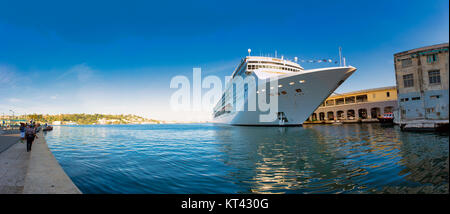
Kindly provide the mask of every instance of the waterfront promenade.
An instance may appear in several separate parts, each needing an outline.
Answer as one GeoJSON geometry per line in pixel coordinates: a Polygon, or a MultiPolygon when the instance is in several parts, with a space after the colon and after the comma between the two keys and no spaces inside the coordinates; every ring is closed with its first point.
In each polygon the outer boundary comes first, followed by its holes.
{"type": "Polygon", "coordinates": [[[38,138],[34,141],[31,152],[26,152],[26,147],[25,143],[21,143],[19,139],[19,133],[5,133],[0,136],[0,194],[81,194],[81,192],[73,183],[61,167],[49,149],[42,132],[38,132],[38,138]]]}

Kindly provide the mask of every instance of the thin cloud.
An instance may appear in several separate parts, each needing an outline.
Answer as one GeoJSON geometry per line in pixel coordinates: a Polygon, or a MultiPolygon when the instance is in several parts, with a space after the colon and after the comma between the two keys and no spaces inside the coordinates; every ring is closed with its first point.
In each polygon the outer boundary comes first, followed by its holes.
{"type": "Polygon", "coordinates": [[[85,63],[81,63],[83,64],[79,64],[72,67],[57,78],[57,80],[59,80],[72,76],[76,76],[77,79],[82,82],[85,82],[91,79],[92,78],[95,71],[85,63]]]}
{"type": "Polygon", "coordinates": [[[16,85],[18,80],[16,72],[14,67],[9,66],[0,64],[0,89],[7,88],[5,89],[11,88],[15,88],[16,85]]]}
{"type": "Polygon", "coordinates": [[[17,98],[10,98],[9,97],[8,102],[12,103],[16,103],[21,102],[24,100],[17,98]]]}

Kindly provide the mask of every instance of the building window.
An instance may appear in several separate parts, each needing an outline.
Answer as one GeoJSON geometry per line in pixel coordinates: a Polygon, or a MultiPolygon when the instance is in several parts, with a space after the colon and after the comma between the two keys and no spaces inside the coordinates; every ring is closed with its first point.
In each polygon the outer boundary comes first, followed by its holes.
{"type": "Polygon", "coordinates": [[[386,92],[386,96],[389,97],[390,97],[390,92],[386,92]]]}
{"type": "Polygon", "coordinates": [[[440,74],[440,70],[432,70],[434,71],[429,71],[428,73],[429,79],[429,83],[432,84],[439,84],[441,83],[440,74]]]}
{"type": "Polygon", "coordinates": [[[344,104],[344,98],[338,98],[340,99],[336,99],[335,102],[336,105],[340,105],[344,104]]]}
{"type": "Polygon", "coordinates": [[[408,67],[412,65],[412,59],[410,58],[406,59],[401,60],[402,68],[408,67]]]}
{"type": "Polygon", "coordinates": [[[420,100],[420,97],[412,97],[412,100],[420,100]]]}
{"type": "Polygon", "coordinates": [[[368,100],[367,94],[363,95],[360,95],[356,96],[356,102],[358,103],[363,102],[367,102],[368,100]]]}
{"type": "Polygon", "coordinates": [[[408,75],[403,75],[403,80],[405,89],[407,87],[412,87],[414,86],[413,75],[414,74],[406,74],[408,75]]]}
{"type": "Polygon", "coordinates": [[[345,104],[354,103],[355,103],[355,97],[351,96],[353,97],[345,97],[345,104]]]}
{"type": "Polygon", "coordinates": [[[438,57],[437,54],[430,54],[432,55],[427,55],[427,63],[432,64],[430,63],[434,63],[438,61],[438,57]]]}
{"type": "Polygon", "coordinates": [[[327,100],[326,102],[326,106],[333,106],[334,104],[334,100],[327,100]]]}

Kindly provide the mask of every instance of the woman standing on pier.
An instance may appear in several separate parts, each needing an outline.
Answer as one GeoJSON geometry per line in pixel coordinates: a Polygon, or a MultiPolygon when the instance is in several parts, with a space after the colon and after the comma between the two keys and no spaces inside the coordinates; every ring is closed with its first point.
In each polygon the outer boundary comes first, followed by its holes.
{"type": "Polygon", "coordinates": [[[34,140],[36,136],[36,132],[35,128],[32,128],[31,125],[28,125],[26,129],[25,133],[27,140],[27,152],[31,151],[31,147],[34,140]]]}

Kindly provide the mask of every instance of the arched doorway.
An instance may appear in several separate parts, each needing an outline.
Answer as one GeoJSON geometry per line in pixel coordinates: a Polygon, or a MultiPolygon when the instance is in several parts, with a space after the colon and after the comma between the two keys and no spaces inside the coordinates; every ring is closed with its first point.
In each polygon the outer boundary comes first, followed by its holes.
{"type": "Polygon", "coordinates": [[[380,115],[380,108],[376,107],[372,108],[371,109],[371,118],[378,118],[380,115]]]}
{"type": "Polygon", "coordinates": [[[325,113],[324,112],[320,112],[319,115],[319,120],[321,121],[325,120],[325,113]]]}
{"type": "Polygon", "coordinates": [[[365,109],[359,109],[358,112],[358,117],[361,119],[367,119],[368,113],[367,115],[367,110],[365,109]]]}
{"type": "Polygon", "coordinates": [[[347,119],[350,120],[354,120],[355,118],[355,110],[351,109],[349,110],[347,110],[347,119]]]}
{"type": "Polygon", "coordinates": [[[330,111],[328,113],[327,111],[327,116],[328,120],[334,120],[334,112],[330,111]]]}
{"type": "Polygon", "coordinates": [[[340,110],[341,111],[337,111],[337,119],[345,119],[344,111],[340,110]]]}

